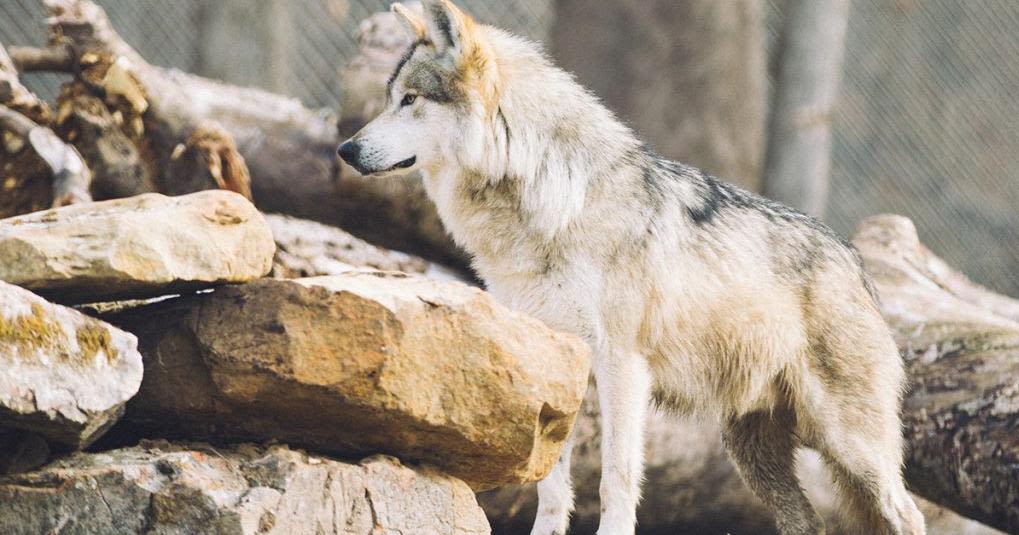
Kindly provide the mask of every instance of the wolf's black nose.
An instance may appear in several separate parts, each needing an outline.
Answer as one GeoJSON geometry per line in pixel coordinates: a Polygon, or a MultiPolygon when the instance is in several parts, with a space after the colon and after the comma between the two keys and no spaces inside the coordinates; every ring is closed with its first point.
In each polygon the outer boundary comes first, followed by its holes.
{"type": "Polygon", "coordinates": [[[360,146],[355,142],[351,140],[342,143],[338,149],[338,154],[344,161],[357,168],[360,150],[360,146]]]}

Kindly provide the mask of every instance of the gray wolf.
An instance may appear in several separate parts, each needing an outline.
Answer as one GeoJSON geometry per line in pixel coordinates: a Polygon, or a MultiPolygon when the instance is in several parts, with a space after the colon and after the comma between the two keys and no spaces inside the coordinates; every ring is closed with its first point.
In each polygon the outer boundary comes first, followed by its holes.
{"type": "MultiPolygon", "coordinates": [[[[823,533],[825,527],[803,494],[794,473],[794,452],[802,446],[817,449],[831,467],[844,498],[846,515],[861,533],[923,534],[924,520],[903,485],[899,405],[904,382],[902,362],[853,247],[816,220],[655,154],[568,74],[552,65],[537,45],[477,22],[446,0],[424,0],[421,14],[397,4],[393,8],[415,38],[389,80],[386,109],[338,149],[342,158],[363,174],[383,176],[417,170],[448,231],[472,256],[475,269],[498,299],[563,331],[580,334],[592,347],[594,376],[602,411],[601,535],[633,535],[643,467],[643,425],[651,400],[664,409],[710,415],[722,421],[726,447],[747,485],[772,509],[782,534],[823,533]]],[[[532,534],[565,534],[572,505],[569,445],[547,478],[538,484],[539,506],[532,534]]]]}

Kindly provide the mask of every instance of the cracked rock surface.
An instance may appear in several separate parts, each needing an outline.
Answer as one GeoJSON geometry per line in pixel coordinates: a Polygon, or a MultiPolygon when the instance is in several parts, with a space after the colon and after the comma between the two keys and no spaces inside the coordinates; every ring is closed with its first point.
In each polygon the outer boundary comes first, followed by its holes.
{"type": "Polygon", "coordinates": [[[425,469],[411,469],[391,457],[373,456],[354,464],[316,457],[282,446],[263,447],[241,445],[226,449],[202,445],[180,445],[159,441],[102,453],[80,453],[33,473],[0,478],[0,533],[11,535],[34,535],[43,533],[127,535],[132,534],[190,535],[195,534],[244,535],[254,534],[419,535],[486,535],[491,530],[469,487],[460,480],[425,469]]]}

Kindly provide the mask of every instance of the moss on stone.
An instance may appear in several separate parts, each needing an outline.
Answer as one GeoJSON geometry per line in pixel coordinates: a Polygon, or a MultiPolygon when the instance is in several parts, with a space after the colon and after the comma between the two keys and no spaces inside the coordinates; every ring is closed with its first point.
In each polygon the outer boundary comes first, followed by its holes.
{"type": "Polygon", "coordinates": [[[79,348],[77,352],[69,352],[65,338],[65,332],[59,322],[53,320],[41,304],[33,303],[30,308],[31,313],[13,318],[0,317],[0,344],[17,347],[22,356],[26,356],[37,350],[47,350],[62,358],[88,364],[99,351],[103,351],[108,361],[112,361],[115,355],[112,346],[112,340],[109,330],[92,320],[77,329],[76,336],[79,348]]]}
{"type": "Polygon", "coordinates": [[[24,350],[31,350],[54,345],[58,342],[63,332],[61,326],[49,319],[43,306],[39,304],[32,304],[29,314],[10,319],[0,317],[0,340],[24,350]]]}
{"type": "Polygon", "coordinates": [[[76,336],[81,354],[81,358],[85,361],[90,361],[100,351],[102,350],[108,362],[112,362],[115,354],[111,346],[111,338],[109,330],[99,325],[89,323],[77,330],[76,336]]]}

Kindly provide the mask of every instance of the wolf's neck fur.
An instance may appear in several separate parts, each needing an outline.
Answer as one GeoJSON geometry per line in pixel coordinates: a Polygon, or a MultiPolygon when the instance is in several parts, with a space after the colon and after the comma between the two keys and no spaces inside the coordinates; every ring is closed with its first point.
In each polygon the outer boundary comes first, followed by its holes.
{"type": "Polygon", "coordinates": [[[457,162],[428,179],[430,192],[455,239],[481,258],[489,254],[506,255],[509,251],[486,251],[481,243],[493,243],[492,236],[477,240],[473,236],[481,228],[491,229],[493,221],[502,224],[506,241],[520,247],[524,241],[541,248],[541,241],[550,241],[570,225],[575,225],[594,194],[601,197],[612,195],[614,189],[640,177],[621,176],[613,170],[633,167],[622,164],[644,152],[637,137],[588,91],[573,80],[572,76],[551,64],[535,45],[493,28],[484,28],[485,38],[490,40],[497,55],[501,87],[499,106],[486,131],[469,133],[467,145],[457,156],[457,162]],[[480,223],[482,218],[486,224],[473,227],[472,220],[480,223]]]}

